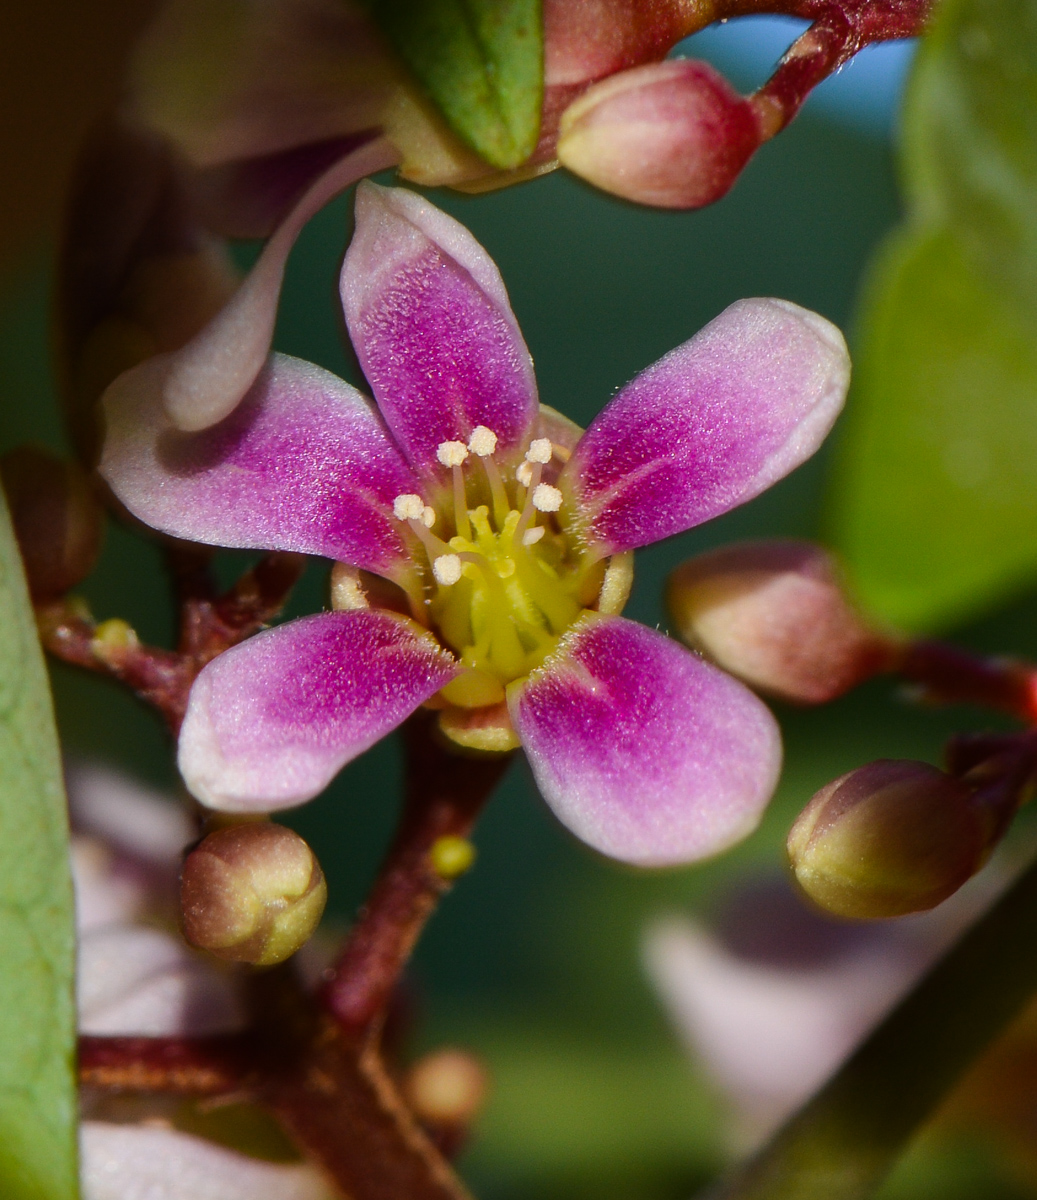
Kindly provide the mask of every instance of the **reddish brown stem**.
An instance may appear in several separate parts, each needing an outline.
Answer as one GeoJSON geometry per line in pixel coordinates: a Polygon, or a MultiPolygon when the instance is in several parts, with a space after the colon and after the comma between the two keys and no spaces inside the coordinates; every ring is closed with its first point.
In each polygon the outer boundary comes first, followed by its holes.
{"type": "Polygon", "coordinates": [[[254,1039],[242,1034],[192,1038],[104,1037],[82,1036],[79,1040],[79,1075],[81,1083],[109,1090],[174,1093],[201,1096],[235,1093],[247,1089],[255,1053],[254,1039]]]}
{"type": "Polygon", "coordinates": [[[970,703],[1001,710],[1031,725],[1037,722],[1037,672],[1033,667],[1010,659],[981,657],[947,644],[933,641],[917,641],[904,645],[894,669],[907,679],[921,686],[925,699],[938,703],[970,703]]]}
{"type": "Polygon", "coordinates": [[[406,725],[407,773],[404,809],[400,826],[370,895],[336,964],[331,968],[322,994],[326,1007],[346,1034],[361,1041],[377,1026],[417,938],[440,897],[451,885],[431,867],[429,852],[434,842],[445,835],[466,836],[511,759],[509,754],[464,759],[437,741],[429,714],[421,714],[406,725]]]}
{"type": "Polygon", "coordinates": [[[259,1044],[263,1047],[260,1063],[263,1082],[257,1097],[273,1113],[303,1151],[320,1164],[353,1200],[470,1200],[469,1193],[406,1106],[383,1065],[374,1040],[362,1048],[327,1015],[316,1011],[311,999],[300,992],[289,971],[277,970],[254,975],[252,996],[259,1044]]]}
{"type": "Polygon", "coordinates": [[[175,546],[167,553],[180,606],[179,650],[173,651],[129,640],[124,645],[97,644],[95,623],[81,614],[74,604],[63,600],[36,610],[43,647],[60,660],[106,675],[127,685],[141,698],[159,710],[174,735],[179,731],[191,686],[200,669],[215,656],[259,630],[278,615],[305,565],[303,556],[285,553],[269,553],[222,596],[216,597],[208,573],[209,551],[189,546],[175,546]]]}

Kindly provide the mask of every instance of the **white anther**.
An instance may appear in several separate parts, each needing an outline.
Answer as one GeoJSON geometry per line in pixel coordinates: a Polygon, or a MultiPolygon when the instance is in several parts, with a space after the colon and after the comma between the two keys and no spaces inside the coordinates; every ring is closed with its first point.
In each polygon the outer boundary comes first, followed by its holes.
{"type": "Polygon", "coordinates": [[[532,441],[526,454],[526,459],[530,462],[545,464],[551,461],[553,451],[552,441],[548,438],[539,438],[532,441]]]}
{"type": "Polygon", "coordinates": [[[430,506],[425,506],[422,511],[421,520],[423,524],[426,528],[433,528],[437,518],[435,510],[430,506]]]}
{"type": "Polygon", "coordinates": [[[447,586],[457,583],[462,573],[462,561],[458,554],[446,554],[438,557],[432,563],[433,574],[439,584],[447,586]]]}
{"type": "Polygon", "coordinates": [[[559,489],[548,484],[541,483],[533,490],[532,501],[533,507],[541,512],[555,512],[560,509],[563,497],[559,489]]]}
{"type": "Polygon", "coordinates": [[[532,479],[533,467],[532,462],[525,461],[519,465],[516,471],[516,478],[523,487],[528,487],[532,479]]]}
{"type": "Polygon", "coordinates": [[[468,449],[474,454],[480,457],[487,457],[493,454],[496,448],[498,439],[496,434],[486,426],[480,425],[473,430],[468,443],[468,449]]]}
{"type": "Polygon", "coordinates": [[[463,465],[468,456],[468,448],[462,441],[444,441],[437,446],[437,459],[443,466],[450,467],[463,465]]]}
{"type": "Polygon", "coordinates": [[[525,546],[531,546],[538,542],[545,534],[546,530],[541,526],[536,526],[525,531],[522,536],[522,544],[525,546]]]}
{"type": "Polygon", "coordinates": [[[401,494],[396,497],[393,503],[394,516],[401,521],[414,519],[421,520],[426,506],[421,496],[416,494],[401,494]]]}

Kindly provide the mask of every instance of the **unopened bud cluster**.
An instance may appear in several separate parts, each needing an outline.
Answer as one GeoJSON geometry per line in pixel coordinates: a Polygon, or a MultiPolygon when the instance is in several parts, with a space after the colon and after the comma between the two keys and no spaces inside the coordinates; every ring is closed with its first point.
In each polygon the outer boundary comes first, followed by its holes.
{"type": "Polygon", "coordinates": [[[317,926],[326,904],[327,888],[320,866],[306,842],[291,830],[266,821],[233,825],[209,833],[185,860],[181,874],[181,920],[187,941],[224,959],[268,966],[281,962],[305,944],[317,926]]]}
{"type": "Polygon", "coordinates": [[[833,699],[891,664],[894,642],[867,624],[844,595],[833,560],[822,548],[808,542],[774,540],[731,545],[702,555],[679,566],[667,582],[667,605],[681,638],[754,688],[800,703],[821,703],[833,699]]]}
{"type": "Polygon", "coordinates": [[[102,513],[85,472],[76,464],[35,446],[23,446],[5,455],[0,460],[0,477],[7,499],[32,598],[37,604],[55,601],[80,583],[92,570],[100,549],[102,533],[102,513]]]}

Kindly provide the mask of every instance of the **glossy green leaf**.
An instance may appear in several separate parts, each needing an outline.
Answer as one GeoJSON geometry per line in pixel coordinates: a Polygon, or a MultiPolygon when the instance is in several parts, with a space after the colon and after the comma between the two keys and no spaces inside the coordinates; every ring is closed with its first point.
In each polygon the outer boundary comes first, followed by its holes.
{"type": "Polygon", "coordinates": [[[371,0],[371,9],[380,27],[431,97],[454,131],[486,161],[503,170],[517,167],[529,157],[537,144],[543,88],[543,50],[540,0],[371,0]]]}
{"type": "Polygon", "coordinates": [[[881,250],[865,293],[855,357],[856,373],[832,495],[831,527],[862,601],[878,614],[915,630],[931,629],[967,617],[1037,578],[1037,258],[1037,11],[1023,0],[946,0],[920,51],[905,111],[904,165],[911,210],[907,224],[881,250]]]}
{"type": "Polygon", "coordinates": [[[6,1200],[72,1200],[77,1195],[76,1102],[73,1063],[75,1044],[73,903],[68,861],[67,823],[59,754],[48,683],[20,563],[3,497],[0,492],[0,1195],[6,1200]]]}

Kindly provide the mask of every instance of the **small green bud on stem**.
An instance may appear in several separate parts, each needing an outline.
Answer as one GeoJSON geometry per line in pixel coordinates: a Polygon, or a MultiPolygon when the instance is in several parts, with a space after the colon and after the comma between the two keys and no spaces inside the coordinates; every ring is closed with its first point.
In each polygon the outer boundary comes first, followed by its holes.
{"type": "Polygon", "coordinates": [[[79,584],[92,570],[99,554],[102,536],[102,511],[85,473],[77,464],[35,446],[22,446],[0,457],[0,477],[8,502],[33,601],[38,604],[52,602],[79,584]]]}
{"type": "Polygon", "coordinates": [[[674,570],[667,584],[666,603],[680,636],[723,668],[755,688],[792,701],[811,704],[827,702],[892,664],[897,643],[868,625],[847,599],[831,557],[819,546],[807,542],[777,540],[733,544],[696,557],[674,570]]]}
{"type": "Polygon", "coordinates": [[[323,912],[327,896],[325,879],[313,852],[300,836],[286,828],[266,821],[226,826],[208,834],[185,859],[181,874],[180,902],[183,931],[188,942],[221,958],[269,967],[293,955],[311,936],[323,912]]]}
{"type": "Polygon", "coordinates": [[[990,848],[991,824],[976,791],[966,780],[955,778],[923,762],[880,760],[858,768],[826,785],[812,798],[791,829],[786,846],[796,879],[807,896],[822,908],[838,916],[862,919],[890,918],[933,908],[953,893],[983,865],[990,848]]]}

